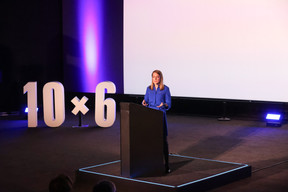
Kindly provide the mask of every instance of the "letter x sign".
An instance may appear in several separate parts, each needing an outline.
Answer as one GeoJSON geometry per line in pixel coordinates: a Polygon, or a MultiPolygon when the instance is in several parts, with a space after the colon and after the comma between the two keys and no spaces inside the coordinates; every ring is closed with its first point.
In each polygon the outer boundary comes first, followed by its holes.
{"type": "Polygon", "coordinates": [[[71,101],[74,105],[75,106],[73,110],[72,111],[73,114],[76,115],[78,115],[76,114],[80,111],[84,116],[89,110],[85,105],[85,104],[88,100],[88,98],[84,96],[83,96],[80,101],[79,99],[76,95],[71,101]]]}

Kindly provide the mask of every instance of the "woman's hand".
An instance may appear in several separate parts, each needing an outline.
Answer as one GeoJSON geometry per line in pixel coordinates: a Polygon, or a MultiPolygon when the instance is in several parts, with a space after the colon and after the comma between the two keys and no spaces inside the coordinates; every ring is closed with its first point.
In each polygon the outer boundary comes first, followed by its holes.
{"type": "Polygon", "coordinates": [[[165,105],[163,102],[158,106],[156,107],[161,108],[164,104],[165,108],[168,108],[168,106],[165,102],[165,105]]]}
{"type": "Polygon", "coordinates": [[[143,107],[144,106],[148,106],[148,105],[144,99],[142,102],[143,107]]]}
{"type": "Polygon", "coordinates": [[[162,101],[161,104],[158,106],[156,107],[160,108],[164,105],[162,101]]]}

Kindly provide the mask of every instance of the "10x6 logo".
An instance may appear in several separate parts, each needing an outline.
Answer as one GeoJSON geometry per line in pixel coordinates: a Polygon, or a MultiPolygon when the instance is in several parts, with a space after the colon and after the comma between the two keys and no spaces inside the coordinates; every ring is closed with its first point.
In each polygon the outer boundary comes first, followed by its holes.
{"type": "MultiPolygon", "coordinates": [[[[47,126],[52,127],[59,127],[64,123],[65,119],[65,95],[64,86],[59,82],[49,82],[44,85],[43,90],[43,109],[44,121],[47,126]]],[[[110,98],[105,98],[105,93],[116,93],[116,87],[114,83],[109,81],[105,81],[98,84],[95,89],[95,121],[98,126],[103,127],[109,127],[113,125],[115,121],[116,117],[116,104],[114,99],[110,98]]],[[[27,94],[28,116],[28,127],[38,127],[37,98],[37,82],[28,82],[23,88],[23,94],[27,94]]],[[[88,98],[84,96],[80,100],[78,97],[74,97],[71,101],[75,106],[72,112],[75,115],[81,112],[84,116],[89,110],[85,104],[87,102],[88,98]]]]}

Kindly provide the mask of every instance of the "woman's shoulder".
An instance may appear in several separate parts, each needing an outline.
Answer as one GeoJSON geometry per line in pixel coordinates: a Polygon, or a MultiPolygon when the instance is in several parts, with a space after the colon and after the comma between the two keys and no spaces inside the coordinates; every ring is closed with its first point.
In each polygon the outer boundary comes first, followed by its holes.
{"type": "Polygon", "coordinates": [[[146,91],[146,92],[150,92],[154,90],[151,90],[151,86],[147,86],[146,91]]]}
{"type": "Polygon", "coordinates": [[[164,85],[164,89],[168,89],[169,91],[169,87],[166,85],[164,85]]]}
{"type": "Polygon", "coordinates": [[[170,90],[168,86],[164,85],[164,89],[161,91],[163,92],[167,93],[165,92],[170,92],[170,90]]]}

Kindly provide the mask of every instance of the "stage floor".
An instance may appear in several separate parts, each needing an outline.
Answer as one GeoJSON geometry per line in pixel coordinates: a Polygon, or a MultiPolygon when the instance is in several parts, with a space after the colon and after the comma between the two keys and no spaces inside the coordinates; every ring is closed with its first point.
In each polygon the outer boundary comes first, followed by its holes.
{"type": "Polygon", "coordinates": [[[247,177],[251,176],[251,169],[250,165],[229,162],[219,161],[207,159],[185,156],[174,154],[170,154],[170,167],[172,172],[168,174],[159,176],[131,178],[123,177],[121,175],[121,169],[120,160],[97,165],[79,169],[76,177],[79,181],[75,182],[82,182],[86,183],[86,186],[92,188],[95,183],[99,180],[112,180],[116,185],[117,191],[134,192],[134,191],[141,192],[148,192],[152,191],[163,192],[175,191],[179,192],[190,191],[202,191],[210,189],[247,177]]]}
{"type": "MultiPolygon", "coordinates": [[[[83,120],[84,125],[89,123],[90,127],[76,128],[71,127],[78,124],[78,116],[66,114],[65,124],[58,128],[50,128],[46,126],[43,120],[39,120],[39,127],[31,129],[27,127],[27,119],[10,119],[6,117],[0,120],[0,146],[2,154],[0,161],[2,174],[0,181],[0,191],[43,192],[47,192],[49,181],[59,174],[65,174],[75,181],[76,191],[91,192],[91,186],[98,180],[91,177],[96,174],[82,172],[79,178],[79,168],[102,164],[120,159],[120,120],[118,115],[114,125],[109,128],[100,128],[95,126],[94,113],[88,113],[83,120]]],[[[235,162],[250,165],[252,169],[252,176],[209,190],[209,192],[253,192],[257,191],[274,192],[288,192],[288,179],[288,124],[284,124],[280,127],[267,127],[265,122],[257,121],[248,121],[233,119],[227,122],[219,121],[215,118],[174,115],[167,115],[168,131],[169,151],[173,154],[227,162],[235,162]]],[[[203,166],[199,161],[197,166],[197,159],[182,158],[178,160],[171,156],[171,165],[172,173],[161,177],[143,178],[136,178],[140,180],[164,183],[170,180],[174,181],[167,185],[177,186],[187,182],[185,178],[189,181],[197,180],[199,175],[204,174],[203,178],[207,177],[209,170],[215,171],[216,167],[203,166]],[[178,183],[177,178],[185,180],[178,183]]],[[[121,179],[121,185],[131,185],[132,182],[121,179]]],[[[120,166],[117,171],[115,175],[120,174],[120,166]]],[[[135,191],[142,190],[143,186],[135,191]]],[[[122,192],[118,187],[117,192],[122,192]]],[[[134,181],[135,185],[140,183],[134,181]]],[[[228,165],[218,164],[224,166],[228,165]]]]}

